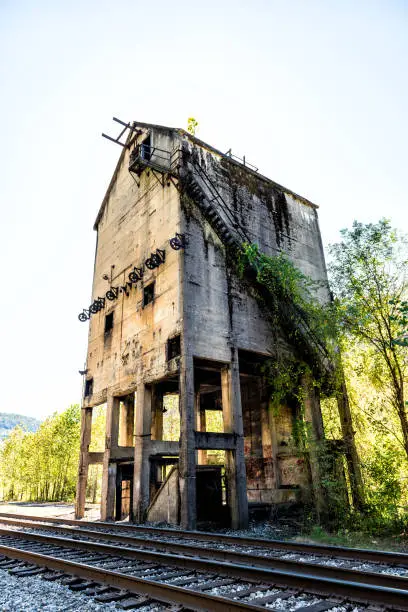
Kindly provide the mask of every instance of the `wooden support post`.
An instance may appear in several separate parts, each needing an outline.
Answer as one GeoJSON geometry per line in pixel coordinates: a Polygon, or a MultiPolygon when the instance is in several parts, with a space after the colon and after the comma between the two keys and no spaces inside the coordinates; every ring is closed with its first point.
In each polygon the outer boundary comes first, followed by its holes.
{"type": "Polygon", "coordinates": [[[117,471],[117,463],[110,462],[108,468],[108,493],[106,503],[106,520],[116,520],[114,519],[121,520],[117,517],[115,517],[115,499],[116,493],[117,471]]]}
{"type": "Polygon", "coordinates": [[[307,427],[309,458],[316,509],[319,519],[327,515],[327,498],[322,483],[324,477],[320,457],[324,443],[324,430],[320,404],[319,390],[313,384],[310,376],[306,375],[302,377],[302,384],[304,399],[304,414],[307,427]]]}
{"type": "Polygon", "coordinates": [[[126,446],[130,447],[134,447],[134,413],[135,397],[133,392],[126,399],[126,446]]]}
{"type": "Polygon", "coordinates": [[[163,394],[158,390],[157,386],[152,388],[152,429],[151,427],[152,434],[152,440],[163,440],[163,394]]]}
{"type": "Polygon", "coordinates": [[[150,463],[149,459],[151,440],[152,402],[152,387],[142,383],[137,389],[135,411],[135,433],[134,466],[133,503],[133,520],[139,523],[144,521],[149,502],[150,463]]]}
{"type": "Polygon", "coordinates": [[[234,434],[237,448],[233,451],[225,451],[226,461],[226,471],[228,487],[228,500],[231,516],[231,525],[233,529],[239,529],[246,528],[248,524],[248,508],[246,484],[246,473],[244,449],[243,421],[242,414],[238,357],[237,350],[233,349],[232,354],[231,366],[221,369],[222,400],[224,424],[224,432],[234,434]]]}
{"type": "Polygon", "coordinates": [[[115,511],[115,517],[118,522],[122,519],[122,487],[121,470],[117,468],[116,473],[116,488],[115,511]]]}
{"type": "Polygon", "coordinates": [[[274,473],[274,488],[279,489],[281,485],[281,473],[278,456],[278,445],[275,414],[274,411],[275,409],[272,402],[270,397],[268,408],[269,421],[271,437],[272,454],[272,458],[274,473]]]}
{"type": "MultiPolygon", "coordinates": [[[[197,425],[196,429],[201,432],[206,432],[206,414],[205,409],[201,409],[201,396],[198,390],[195,395],[195,401],[196,409],[195,411],[196,415],[197,425]]],[[[198,465],[207,465],[208,461],[208,457],[207,450],[198,450],[198,465]]]]}
{"type": "Polygon", "coordinates": [[[274,486],[274,473],[276,468],[275,465],[273,452],[272,435],[269,417],[268,403],[264,395],[264,391],[259,381],[261,400],[260,404],[261,418],[261,427],[262,447],[264,463],[264,469],[265,485],[267,489],[272,489],[274,486]]]}
{"type": "Polygon", "coordinates": [[[195,529],[196,525],[196,461],[195,438],[196,421],[195,414],[194,366],[193,359],[189,352],[185,351],[180,360],[180,409],[181,421],[180,444],[179,469],[180,507],[180,514],[181,526],[185,529],[195,529]]]}
{"type": "Polygon", "coordinates": [[[81,412],[81,434],[80,451],[78,477],[76,497],[75,516],[78,519],[83,518],[85,513],[86,491],[88,474],[89,460],[89,447],[91,440],[92,416],[92,408],[83,408],[81,412]]]}
{"type": "Polygon", "coordinates": [[[110,460],[112,448],[118,448],[119,417],[120,399],[112,396],[108,396],[107,401],[106,424],[106,433],[105,448],[103,464],[101,503],[101,520],[114,520],[116,479],[116,464],[111,464],[110,460]]]}
{"type": "Polygon", "coordinates": [[[119,428],[119,438],[118,442],[119,446],[128,447],[133,447],[134,421],[134,394],[131,394],[121,399],[120,405],[119,428]]]}
{"type": "Polygon", "coordinates": [[[364,498],[363,482],[361,473],[360,462],[354,438],[355,433],[354,431],[346,384],[343,380],[337,393],[337,402],[343,437],[346,449],[346,458],[349,472],[351,493],[355,508],[363,509],[365,503],[364,498]]]}

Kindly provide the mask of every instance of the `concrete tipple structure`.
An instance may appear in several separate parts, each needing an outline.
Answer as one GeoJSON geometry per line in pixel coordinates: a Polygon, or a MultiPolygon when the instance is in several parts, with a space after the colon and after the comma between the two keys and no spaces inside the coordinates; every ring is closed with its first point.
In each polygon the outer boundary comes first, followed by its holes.
{"type": "MultiPolygon", "coordinates": [[[[330,300],[316,205],[259,174],[255,168],[219,151],[180,129],[135,122],[124,125],[125,141],[115,140],[124,147],[95,223],[97,241],[91,306],[79,316],[90,323],[83,401],[81,446],[76,515],[83,517],[89,465],[103,464],[101,514],[102,520],[120,520],[128,515],[135,521],[163,521],[192,529],[201,521],[225,521],[235,528],[246,527],[249,507],[267,510],[289,504],[314,502],[319,512],[326,506],[321,472],[314,448],[325,437],[318,394],[310,379],[299,380],[304,396],[304,414],[293,396],[276,411],[271,406],[270,390],[262,375],[262,364],[282,353],[294,359],[305,359],[300,333],[298,346],[289,340],[285,325],[272,327],[265,307],[257,298],[250,278],[239,278],[231,255],[244,241],[258,244],[261,251],[272,256],[284,250],[301,271],[321,283],[319,300],[330,300]],[[92,452],[91,440],[93,408],[106,404],[106,448],[92,452]],[[309,449],[300,448],[293,423],[303,418],[308,422],[309,449]]],[[[345,451],[351,466],[355,445],[346,401],[339,411],[346,440],[345,451]]],[[[333,460],[342,475],[342,458],[333,460]]]]}

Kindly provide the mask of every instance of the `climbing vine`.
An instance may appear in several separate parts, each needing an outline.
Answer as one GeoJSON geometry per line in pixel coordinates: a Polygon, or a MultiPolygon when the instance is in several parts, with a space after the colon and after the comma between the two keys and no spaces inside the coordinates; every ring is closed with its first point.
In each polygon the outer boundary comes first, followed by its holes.
{"type": "Polygon", "coordinates": [[[337,334],[335,313],[331,303],[321,304],[317,297],[317,292],[324,287],[324,283],[315,281],[301,272],[293,263],[286,254],[280,253],[275,256],[269,256],[261,252],[257,244],[243,243],[238,255],[238,268],[241,278],[246,273],[255,274],[259,292],[258,296],[268,309],[274,325],[279,325],[284,328],[288,337],[298,349],[303,344],[303,365],[288,364],[287,372],[282,377],[282,393],[286,384],[285,379],[294,379],[293,367],[304,368],[306,363],[314,370],[321,369],[321,360],[325,359],[332,369],[336,359],[336,346],[334,340],[337,334]]]}

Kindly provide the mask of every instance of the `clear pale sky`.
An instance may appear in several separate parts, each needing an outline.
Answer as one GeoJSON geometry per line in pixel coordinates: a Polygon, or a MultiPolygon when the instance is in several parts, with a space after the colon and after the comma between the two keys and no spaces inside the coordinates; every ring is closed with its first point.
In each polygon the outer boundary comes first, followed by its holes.
{"type": "Polygon", "coordinates": [[[350,226],[354,218],[367,223],[387,215],[403,232],[407,230],[406,194],[408,137],[407,116],[408,1],[289,0],[215,1],[87,1],[1,0],[0,5],[0,187],[1,221],[0,228],[1,296],[0,304],[1,382],[0,412],[17,412],[41,418],[81,399],[81,370],[86,354],[87,325],[79,322],[76,314],[90,302],[95,236],[92,226],[120,151],[118,146],[101,138],[102,131],[115,135],[119,132],[111,117],[185,127],[190,115],[200,121],[197,136],[222,150],[229,150],[257,165],[262,173],[318,204],[324,244],[337,241],[341,227],[350,226]]]}

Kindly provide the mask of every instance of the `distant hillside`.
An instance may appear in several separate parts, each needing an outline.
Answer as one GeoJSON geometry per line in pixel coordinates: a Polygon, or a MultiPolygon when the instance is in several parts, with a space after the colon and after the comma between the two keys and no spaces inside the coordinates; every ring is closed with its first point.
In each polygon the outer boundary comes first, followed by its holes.
{"type": "Polygon", "coordinates": [[[15,426],[20,425],[24,429],[30,431],[36,431],[40,425],[40,421],[34,418],[25,416],[23,415],[7,413],[0,413],[0,440],[4,439],[11,431],[15,426]]]}

